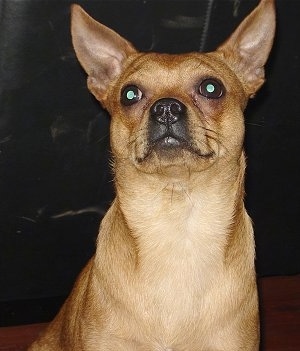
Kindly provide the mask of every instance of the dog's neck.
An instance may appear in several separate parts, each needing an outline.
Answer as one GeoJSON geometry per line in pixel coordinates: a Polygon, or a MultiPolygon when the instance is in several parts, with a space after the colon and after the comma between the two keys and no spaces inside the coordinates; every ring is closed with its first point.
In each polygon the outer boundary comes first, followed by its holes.
{"type": "Polygon", "coordinates": [[[228,163],[227,170],[224,164],[220,165],[220,172],[216,170],[217,163],[203,172],[192,174],[185,178],[175,179],[160,177],[156,175],[137,173],[135,177],[127,177],[126,167],[122,167],[122,173],[117,167],[116,172],[116,179],[117,195],[111,211],[117,211],[122,214],[123,221],[122,226],[128,229],[127,233],[123,234],[131,237],[134,246],[142,258],[146,259],[147,255],[161,257],[168,252],[170,253],[190,247],[198,255],[201,250],[210,251],[212,255],[223,255],[216,259],[224,260],[226,253],[224,245],[228,244],[228,235],[234,235],[233,221],[242,223],[247,216],[243,206],[244,176],[245,161],[243,153],[232,168],[232,162],[228,163]],[[139,186],[142,182],[143,186],[139,186]]]}

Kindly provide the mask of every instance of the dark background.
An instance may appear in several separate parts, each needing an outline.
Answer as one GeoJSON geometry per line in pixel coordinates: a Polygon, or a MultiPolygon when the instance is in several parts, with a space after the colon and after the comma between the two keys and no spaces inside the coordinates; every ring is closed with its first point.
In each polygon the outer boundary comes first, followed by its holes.
{"type": "MultiPolygon", "coordinates": [[[[0,326],[46,321],[52,318],[70,290],[77,274],[93,253],[99,224],[113,197],[113,187],[108,163],[109,155],[109,116],[87,91],[85,75],[78,63],[71,45],[70,30],[70,1],[0,0],[0,326]]],[[[296,0],[277,0],[277,33],[274,47],[267,65],[267,82],[246,110],[246,137],[245,146],[248,157],[246,188],[246,206],[254,222],[257,248],[257,272],[259,276],[296,274],[300,272],[299,205],[299,180],[300,112],[299,56],[300,52],[299,28],[300,2],[296,0]]],[[[210,51],[227,38],[236,26],[258,4],[255,0],[175,1],[90,1],[77,1],[96,19],[113,28],[132,42],[138,49],[175,53],[191,51],[210,51]]]]}

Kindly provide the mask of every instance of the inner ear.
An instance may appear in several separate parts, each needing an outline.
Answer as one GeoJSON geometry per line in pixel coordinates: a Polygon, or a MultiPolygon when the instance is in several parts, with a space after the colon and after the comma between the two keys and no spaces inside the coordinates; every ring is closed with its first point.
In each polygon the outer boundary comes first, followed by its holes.
{"type": "Polygon", "coordinates": [[[108,86],[120,73],[125,62],[129,55],[136,53],[133,45],[111,29],[101,24],[88,15],[79,5],[75,4],[71,6],[71,30],[73,46],[77,57],[80,63],[88,75],[88,87],[99,101],[108,86]]]}
{"type": "Polygon", "coordinates": [[[268,58],[272,46],[275,33],[275,8],[273,0],[261,0],[259,4],[243,21],[225,43],[220,46],[217,51],[226,62],[236,73],[244,85],[247,92],[251,97],[260,87],[263,83],[265,78],[264,70],[264,66],[268,58]]]}

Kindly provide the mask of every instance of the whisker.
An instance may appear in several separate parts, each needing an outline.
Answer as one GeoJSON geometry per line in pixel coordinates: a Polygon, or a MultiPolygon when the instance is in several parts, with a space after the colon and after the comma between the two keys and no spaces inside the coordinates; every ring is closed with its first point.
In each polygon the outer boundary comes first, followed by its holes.
{"type": "Polygon", "coordinates": [[[192,199],[190,195],[184,186],[183,187],[181,183],[179,183],[179,185],[181,188],[181,189],[186,196],[190,202],[193,207],[195,205],[193,200],[192,199]]]}
{"type": "Polygon", "coordinates": [[[217,138],[214,136],[208,135],[210,134],[205,134],[205,136],[206,138],[214,141],[218,147],[218,151],[219,150],[221,145],[222,146],[225,148],[225,147],[222,143],[219,138],[217,138]]]}
{"type": "Polygon", "coordinates": [[[245,122],[246,125],[256,126],[260,127],[264,127],[264,124],[255,123],[251,122],[245,122]]]}
{"type": "Polygon", "coordinates": [[[217,135],[218,135],[218,132],[208,128],[204,126],[198,126],[201,128],[205,130],[206,131],[214,133],[217,135]]]}
{"type": "Polygon", "coordinates": [[[109,139],[109,133],[105,135],[95,141],[95,144],[99,144],[100,143],[106,139],[109,139]]]}

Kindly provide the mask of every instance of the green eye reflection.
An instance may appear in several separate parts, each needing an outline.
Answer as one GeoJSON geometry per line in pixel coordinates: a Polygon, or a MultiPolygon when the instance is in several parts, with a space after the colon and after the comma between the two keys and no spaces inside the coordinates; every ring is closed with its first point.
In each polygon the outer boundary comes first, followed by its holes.
{"type": "Polygon", "coordinates": [[[209,93],[213,93],[215,90],[215,86],[212,84],[208,84],[206,87],[207,92],[209,93]]]}
{"type": "Polygon", "coordinates": [[[136,98],[136,95],[134,91],[132,90],[131,90],[127,92],[126,96],[128,100],[132,100],[132,99],[136,98]]]}
{"type": "Polygon", "coordinates": [[[143,95],[141,91],[137,86],[133,85],[129,85],[124,87],[121,93],[121,103],[126,106],[129,106],[134,104],[135,103],[136,103],[142,99],[143,95]]]}
{"type": "Polygon", "coordinates": [[[221,97],[224,94],[225,90],[221,82],[220,83],[217,79],[211,78],[210,78],[202,81],[199,86],[199,93],[203,96],[209,99],[217,99],[221,97]]]}

